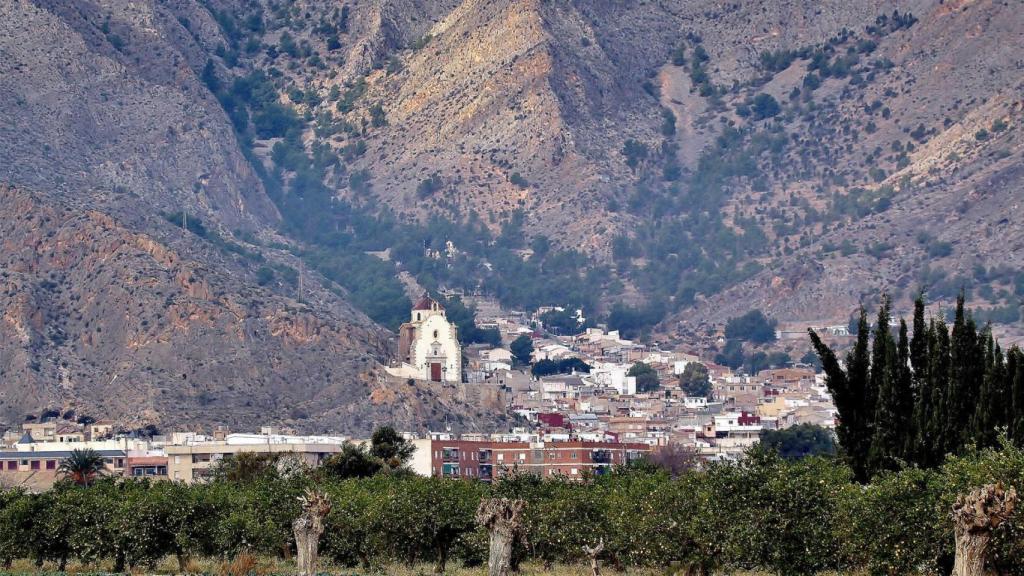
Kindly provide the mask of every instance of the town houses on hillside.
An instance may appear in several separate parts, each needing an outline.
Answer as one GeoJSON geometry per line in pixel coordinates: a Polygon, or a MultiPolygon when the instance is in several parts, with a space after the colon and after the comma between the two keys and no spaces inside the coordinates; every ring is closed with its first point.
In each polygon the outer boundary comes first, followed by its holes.
{"type": "MultiPolygon", "coordinates": [[[[396,363],[386,368],[390,378],[402,384],[438,382],[478,409],[516,416],[523,426],[510,432],[457,435],[449,431],[405,433],[417,448],[409,466],[418,474],[494,481],[514,470],[573,478],[601,473],[670,446],[706,460],[734,460],[759,441],[763,432],[807,423],[832,429],[836,412],[822,376],[811,367],[798,364],[745,375],[683,350],[666,349],[625,338],[620,333],[591,326],[572,336],[548,333],[539,315],[503,311],[495,303],[474,302],[487,316],[477,316],[477,325],[499,331],[501,345],[461,345],[458,330],[441,302],[425,294],[411,309],[409,320],[400,327],[396,363]]],[[[5,434],[0,449],[0,484],[44,490],[59,478],[60,462],[77,449],[93,449],[102,457],[108,474],[189,482],[203,481],[223,461],[244,453],[287,455],[303,465],[316,466],[343,449],[346,442],[366,442],[340,435],[306,436],[268,426],[255,433],[233,432],[219,426],[208,435],[192,432],[124,431],[110,421],[72,418],[50,411],[5,434]]],[[[582,311],[569,316],[582,323],[582,311]]]]}

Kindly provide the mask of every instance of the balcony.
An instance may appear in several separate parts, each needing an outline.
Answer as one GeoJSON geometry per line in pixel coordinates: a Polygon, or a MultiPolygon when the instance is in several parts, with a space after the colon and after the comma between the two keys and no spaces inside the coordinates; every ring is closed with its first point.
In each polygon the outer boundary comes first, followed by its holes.
{"type": "Polygon", "coordinates": [[[611,451],[607,450],[593,450],[591,454],[591,458],[592,462],[600,464],[610,464],[612,461],[612,456],[611,451]]]}
{"type": "Polygon", "coordinates": [[[459,462],[459,450],[455,448],[444,448],[442,451],[442,460],[446,462],[459,462]]]}
{"type": "Polygon", "coordinates": [[[491,462],[491,458],[492,454],[491,450],[480,450],[478,453],[478,461],[482,463],[487,463],[491,462]]]}

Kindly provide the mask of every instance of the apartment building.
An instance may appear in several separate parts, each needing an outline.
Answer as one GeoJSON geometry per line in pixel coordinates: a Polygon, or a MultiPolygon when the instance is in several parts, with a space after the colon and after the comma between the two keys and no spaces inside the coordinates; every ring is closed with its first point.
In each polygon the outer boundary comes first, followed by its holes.
{"type": "Polygon", "coordinates": [[[189,483],[205,478],[210,474],[220,461],[240,453],[285,455],[296,459],[300,462],[313,467],[317,466],[328,456],[341,451],[346,438],[327,436],[293,436],[273,434],[225,434],[222,439],[207,439],[199,436],[176,445],[166,445],[164,449],[167,457],[167,474],[169,479],[189,483]]]}
{"type": "MultiPolygon", "coordinates": [[[[71,450],[41,450],[37,451],[0,451],[0,480],[4,485],[24,487],[30,490],[48,490],[59,478],[59,468],[62,461],[71,455],[71,450]]],[[[127,457],[123,450],[98,450],[98,454],[103,458],[107,475],[119,476],[124,474],[127,457]]]]}
{"type": "Polygon", "coordinates": [[[561,475],[571,478],[580,478],[589,473],[598,474],[604,473],[613,466],[625,464],[640,457],[651,450],[649,445],[637,443],[602,442],[578,440],[550,441],[532,441],[468,440],[452,439],[431,439],[429,444],[430,456],[430,470],[415,470],[425,475],[454,478],[469,478],[490,481],[516,470],[547,476],[561,475]]]}

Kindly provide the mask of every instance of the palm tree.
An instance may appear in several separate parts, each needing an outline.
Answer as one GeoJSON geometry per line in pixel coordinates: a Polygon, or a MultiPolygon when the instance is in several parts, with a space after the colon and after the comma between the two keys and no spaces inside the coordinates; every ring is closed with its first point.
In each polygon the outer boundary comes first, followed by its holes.
{"type": "Polygon", "coordinates": [[[65,477],[69,478],[77,484],[83,486],[87,486],[98,476],[104,475],[106,471],[104,458],[95,450],[89,448],[85,449],[75,449],[61,463],[57,471],[65,477]]]}

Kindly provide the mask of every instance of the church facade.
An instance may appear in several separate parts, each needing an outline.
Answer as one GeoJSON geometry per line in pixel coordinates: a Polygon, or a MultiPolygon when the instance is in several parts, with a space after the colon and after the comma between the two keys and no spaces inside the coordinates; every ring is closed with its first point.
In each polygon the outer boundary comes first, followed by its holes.
{"type": "Polygon", "coordinates": [[[462,353],[458,338],[458,328],[448,321],[443,305],[425,294],[411,309],[410,321],[402,324],[399,330],[399,359],[401,366],[387,370],[395,376],[440,382],[457,383],[462,382],[462,353]]]}

